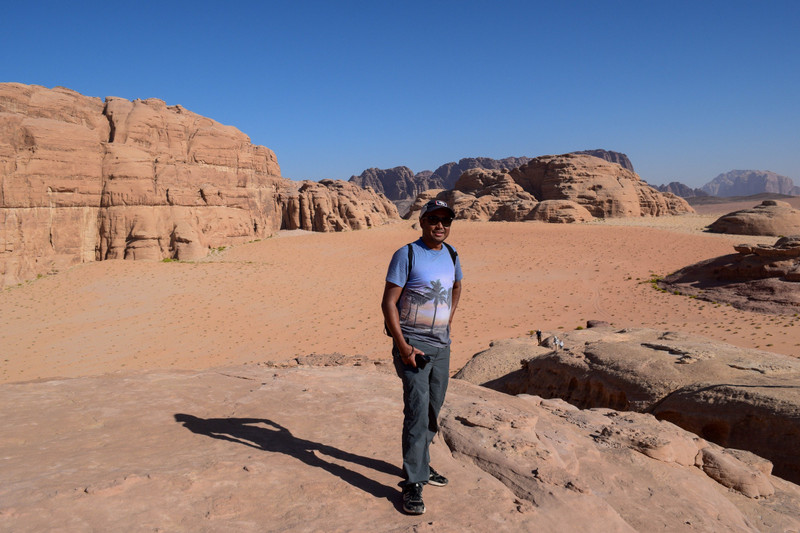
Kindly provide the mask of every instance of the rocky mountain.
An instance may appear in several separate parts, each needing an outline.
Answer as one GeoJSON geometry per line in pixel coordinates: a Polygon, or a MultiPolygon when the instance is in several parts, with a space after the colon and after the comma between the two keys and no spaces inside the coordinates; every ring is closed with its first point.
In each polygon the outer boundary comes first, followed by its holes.
{"type": "Polygon", "coordinates": [[[442,188],[443,184],[442,180],[432,175],[431,171],[424,171],[416,174],[409,168],[405,166],[401,166],[388,169],[369,168],[365,170],[358,176],[352,176],[348,181],[362,188],[370,187],[376,191],[384,194],[391,200],[402,200],[415,197],[422,191],[433,188],[442,188]]]}
{"type": "Polygon", "coordinates": [[[668,192],[683,198],[692,198],[709,196],[709,193],[701,189],[688,187],[689,186],[679,182],[671,182],[668,184],[655,187],[660,192],[668,192]]]}
{"type": "Polygon", "coordinates": [[[268,148],[251,144],[250,139],[237,129],[156,99],[129,101],[118,97],[92,98],[68,89],[0,83],[0,286],[12,284],[77,263],[108,259],[195,259],[206,255],[209,249],[266,237],[283,228],[329,231],[367,227],[398,217],[397,210],[384,195],[343,182],[296,182],[282,177],[275,154],[268,148]]]}
{"type": "Polygon", "coordinates": [[[474,220],[539,220],[551,222],[571,222],[610,217],[655,216],[694,212],[686,201],[670,193],[660,193],[642,181],[634,172],[595,156],[570,153],[556,156],[541,156],[511,171],[475,169],[465,172],[452,190],[429,190],[417,197],[407,217],[413,217],[425,202],[434,197],[449,202],[459,218],[474,220]]]}
{"type": "Polygon", "coordinates": [[[795,186],[791,178],[768,171],[754,170],[733,170],[719,175],[707,184],[703,185],[701,189],[710,195],[726,197],[733,196],[748,196],[766,192],[790,195],[800,195],[800,187],[795,186]]]}

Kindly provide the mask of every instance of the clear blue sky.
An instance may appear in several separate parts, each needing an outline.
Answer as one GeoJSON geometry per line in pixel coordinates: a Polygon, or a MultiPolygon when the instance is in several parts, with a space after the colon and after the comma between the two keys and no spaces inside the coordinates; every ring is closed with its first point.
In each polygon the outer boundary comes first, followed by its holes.
{"type": "Polygon", "coordinates": [[[641,177],[654,185],[678,180],[696,187],[731,169],[771,170],[800,181],[800,1],[690,1],[484,2],[464,0],[451,2],[297,1],[279,2],[3,2],[0,38],[0,81],[67,87],[91,96],[117,96],[130,99],[156,97],[233,126],[276,152],[284,176],[294,179],[348,178],[368,168],[406,165],[416,172],[465,157],[535,156],[598,148],[627,153],[641,177]]]}

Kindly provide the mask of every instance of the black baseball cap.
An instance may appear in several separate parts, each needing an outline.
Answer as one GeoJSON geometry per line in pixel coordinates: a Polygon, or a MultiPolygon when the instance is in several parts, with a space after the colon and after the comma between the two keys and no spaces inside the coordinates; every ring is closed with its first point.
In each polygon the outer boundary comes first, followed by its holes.
{"type": "Polygon", "coordinates": [[[455,212],[449,207],[447,203],[441,200],[434,199],[427,202],[422,208],[420,214],[421,219],[426,213],[440,209],[446,209],[449,213],[452,218],[455,218],[455,212]]]}

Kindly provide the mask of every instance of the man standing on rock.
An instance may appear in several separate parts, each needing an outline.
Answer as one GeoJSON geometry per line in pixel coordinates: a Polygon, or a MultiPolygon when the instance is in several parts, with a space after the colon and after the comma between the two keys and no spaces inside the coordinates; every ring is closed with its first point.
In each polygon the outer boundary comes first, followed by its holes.
{"type": "Polygon", "coordinates": [[[455,213],[444,201],[432,200],[424,205],[420,213],[421,238],[396,251],[389,265],[382,302],[382,308],[387,330],[395,342],[392,350],[395,368],[403,383],[404,417],[402,436],[403,468],[405,479],[403,486],[403,509],[409,514],[423,514],[425,510],[422,494],[423,485],[444,486],[449,480],[430,467],[429,446],[438,429],[438,415],[444,400],[449,378],[450,340],[450,326],[460,298],[462,273],[458,253],[446,242],[455,213]]]}

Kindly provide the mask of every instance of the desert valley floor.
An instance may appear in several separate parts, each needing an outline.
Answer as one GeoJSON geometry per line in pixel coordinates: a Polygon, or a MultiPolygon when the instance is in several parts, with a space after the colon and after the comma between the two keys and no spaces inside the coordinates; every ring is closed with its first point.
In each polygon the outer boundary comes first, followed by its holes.
{"type": "MultiPolygon", "coordinates": [[[[201,369],[224,365],[284,361],[311,353],[361,355],[374,359],[388,357],[389,339],[383,335],[379,302],[390,253],[419,236],[412,223],[404,221],[368,230],[335,233],[283,232],[271,238],[214,252],[205,260],[183,263],[112,261],[84,264],[0,292],[0,382],[8,382],[92,375],[139,369],[201,369]]],[[[774,243],[775,238],[710,234],[701,230],[718,216],[741,206],[724,204],[701,207],[697,214],[671,217],[609,220],[586,224],[558,224],[455,221],[449,241],[458,249],[464,269],[464,287],[453,330],[453,372],[496,339],[523,336],[536,329],[553,332],[574,329],[595,318],[620,327],[649,327],[695,333],[743,347],[752,347],[794,356],[800,355],[800,317],[764,315],[655,290],[648,281],[701,260],[732,253],[734,244],[745,242],[774,243]]]]}

